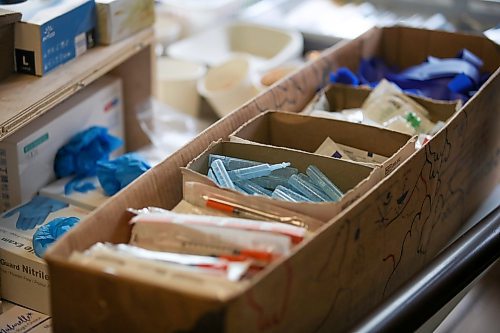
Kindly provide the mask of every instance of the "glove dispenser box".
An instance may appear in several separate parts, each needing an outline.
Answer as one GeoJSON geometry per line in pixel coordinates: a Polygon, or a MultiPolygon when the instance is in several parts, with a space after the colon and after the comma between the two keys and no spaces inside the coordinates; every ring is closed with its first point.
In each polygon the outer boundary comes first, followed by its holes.
{"type": "MultiPolygon", "coordinates": [[[[55,180],[54,167],[54,160],[58,149],[62,146],[74,135],[84,129],[94,126],[100,126],[108,128],[108,133],[119,138],[124,139],[124,125],[122,83],[121,79],[111,76],[105,76],[84,89],[15,133],[0,142],[0,211],[4,211],[10,208],[28,200],[42,188],[55,180]]],[[[120,156],[124,149],[118,149],[113,153],[112,157],[120,156]]]]}
{"type": "Polygon", "coordinates": [[[59,217],[77,217],[81,220],[89,213],[88,211],[66,203],[43,196],[35,196],[33,199],[4,213],[0,218],[0,266],[1,292],[2,298],[48,315],[50,311],[49,294],[49,278],[47,266],[44,260],[35,254],[32,238],[34,234],[39,227],[59,217]]]}

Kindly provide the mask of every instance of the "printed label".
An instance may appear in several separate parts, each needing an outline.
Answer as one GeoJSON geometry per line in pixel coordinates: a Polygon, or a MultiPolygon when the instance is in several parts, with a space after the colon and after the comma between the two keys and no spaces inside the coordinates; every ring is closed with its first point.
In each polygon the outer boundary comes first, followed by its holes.
{"type": "Polygon", "coordinates": [[[51,318],[48,316],[32,310],[15,305],[0,316],[0,332],[24,333],[25,332],[44,332],[48,333],[52,331],[51,326],[51,318]]]}
{"type": "Polygon", "coordinates": [[[315,154],[317,154],[332,157],[339,159],[343,159],[350,160],[352,159],[328,136],[325,140],[315,152],[315,154]]]}
{"type": "Polygon", "coordinates": [[[10,204],[9,183],[7,164],[6,153],[4,149],[0,149],[0,208],[1,212],[2,212],[10,208],[10,204]]]}
{"type": "Polygon", "coordinates": [[[77,57],[86,52],[87,48],[87,40],[86,33],[82,33],[78,35],[74,38],[75,50],[76,57],[77,57]]]}
{"type": "Polygon", "coordinates": [[[37,147],[49,139],[49,135],[50,134],[46,133],[44,134],[27,145],[23,148],[23,151],[25,154],[29,152],[37,147]]]}
{"type": "Polygon", "coordinates": [[[35,55],[33,51],[22,50],[20,49],[15,49],[15,54],[16,68],[17,72],[30,74],[35,75],[35,55]]]}
{"type": "Polygon", "coordinates": [[[359,162],[372,163],[381,164],[385,162],[385,161],[389,158],[384,156],[352,147],[340,144],[337,145],[353,160],[359,162]]]}

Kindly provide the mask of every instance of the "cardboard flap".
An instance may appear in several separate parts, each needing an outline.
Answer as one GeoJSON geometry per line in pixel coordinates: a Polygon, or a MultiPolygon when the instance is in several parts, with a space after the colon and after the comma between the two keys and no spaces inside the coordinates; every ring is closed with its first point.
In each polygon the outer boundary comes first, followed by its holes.
{"type": "Polygon", "coordinates": [[[232,136],[262,144],[301,150],[312,153],[329,137],[335,142],[360,149],[387,157],[391,156],[401,148],[411,137],[405,134],[381,128],[337,120],[280,111],[267,111],[241,126],[232,136]]]}
{"type": "Polygon", "coordinates": [[[402,69],[418,64],[426,60],[428,56],[443,58],[455,57],[461,50],[465,48],[471,51],[485,62],[482,70],[489,72],[493,72],[500,66],[500,48],[493,42],[483,37],[471,34],[446,32],[404,27],[388,27],[383,29],[383,36],[381,42],[383,52],[380,54],[387,63],[402,69]]]}
{"type": "MultiPolygon", "coordinates": [[[[356,87],[350,85],[340,84],[330,84],[326,90],[325,93],[330,106],[330,111],[340,111],[345,109],[360,108],[365,100],[373,89],[364,86],[356,87]]],[[[441,121],[445,122],[462,106],[462,102],[460,100],[452,101],[435,100],[430,98],[408,94],[405,94],[423,107],[428,111],[430,120],[434,122],[441,121]]]]}
{"type": "Polygon", "coordinates": [[[11,24],[16,22],[20,20],[22,15],[22,14],[18,12],[14,12],[4,9],[0,8],[0,28],[5,25],[11,24]]]}

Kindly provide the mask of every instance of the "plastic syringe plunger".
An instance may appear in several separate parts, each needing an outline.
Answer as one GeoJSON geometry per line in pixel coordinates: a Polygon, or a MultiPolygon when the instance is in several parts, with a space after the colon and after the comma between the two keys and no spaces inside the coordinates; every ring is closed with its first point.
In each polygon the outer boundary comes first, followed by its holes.
{"type": "Polygon", "coordinates": [[[249,167],[245,168],[238,169],[230,171],[228,173],[232,180],[253,179],[259,177],[270,175],[272,171],[284,168],[289,166],[291,164],[288,162],[282,162],[284,163],[273,164],[271,165],[267,163],[249,167]]]}

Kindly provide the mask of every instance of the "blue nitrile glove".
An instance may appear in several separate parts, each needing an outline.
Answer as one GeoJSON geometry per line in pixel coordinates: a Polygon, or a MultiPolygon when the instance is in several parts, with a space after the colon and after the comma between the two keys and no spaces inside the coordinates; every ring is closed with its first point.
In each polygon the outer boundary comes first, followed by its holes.
{"type": "Polygon", "coordinates": [[[69,195],[74,191],[82,193],[85,193],[89,191],[97,189],[96,188],[96,187],[92,182],[86,181],[79,177],[75,177],[67,183],[65,184],[64,189],[64,193],[65,195],[69,195]]]}
{"type": "Polygon", "coordinates": [[[42,196],[35,196],[31,201],[21,206],[11,210],[4,215],[4,217],[9,217],[19,212],[19,215],[16,224],[16,228],[22,230],[27,230],[32,229],[36,226],[43,223],[51,212],[55,212],[68,206],[68,204],[54,199],[42,196]]]}
{"type": "Polygon", "coordinates": [[[110,196],[113,195],[126,186],[149,169],[150,169],[150,165],[138,155],[133,153],[125,154],[112,161],[99,161],[97,164],[97,177],[106,195],[110,196]]]}
{"type": "Polygon", "coordinates": [[[360,82],[357,76],[350,70],[346,67],[341,67],[337,70],[336,74],[335,72],[331,72],[329,78],[331,83],[336,83],[347,84],[355,86],[359,86],[360,82]]]}
{"type": "Polygon", "coordinates": [[[76,224],[81,220],[76,217],[58,217],[40,227],[34,234],[32,240],[34,250],[36,255],[41,258],[43,257],[48,247],[53,243],[76,224]]]}
{"type": "Polygon", "coordinates": [[[123,144],[122,140],[107,133],[107,128],[94,126],[73,136],[70,141],[58,150],[54,162],[54,170],[57,177],[60,178],[75,174],[76,176],[81,178],[96,175],[96,161],[109,160],[109,154],[123,144]]]}
{"type": "Polygon", "coordinates": [[[402,71],[397,70],[388,66],[381,60],[377,58],[367,59],[363,59],[360,64],[359,71],[359,78],[361,83],[375,86],[380,80],[384,78],[396,84],[406,92],[441,100],[453,100],[460,99],[466,102],[482,84],[484,81],[484,75],[480,73],[480,69],[483,65],[482,60],[469,51],[465,49],[458,54],[456,58],[446,58],[442,59],[429,56],[426,61],[418,65],[406,69],[402,71]]]}

